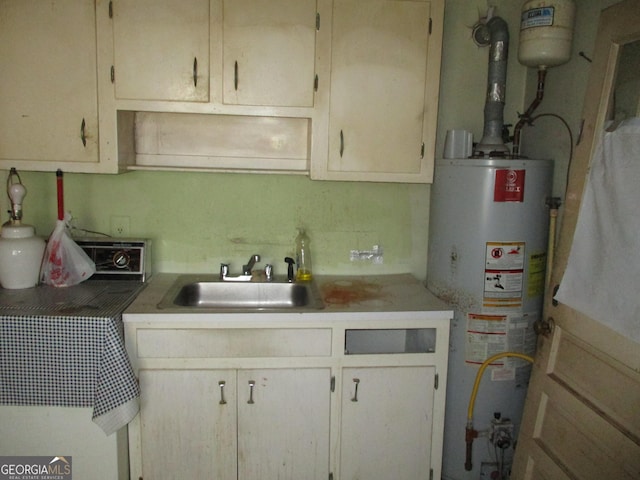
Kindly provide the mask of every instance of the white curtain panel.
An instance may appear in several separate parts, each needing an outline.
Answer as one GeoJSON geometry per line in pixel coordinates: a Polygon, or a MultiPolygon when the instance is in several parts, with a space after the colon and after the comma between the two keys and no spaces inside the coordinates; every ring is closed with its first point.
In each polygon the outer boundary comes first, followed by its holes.
{"type": "Polygon", "coordinates": [[[605,131],[594,155],[581,206],[567,267],[555,299],[624,335],[640,344],[640,118],[631,118],[622,122],[612,131],[605,131]]]}

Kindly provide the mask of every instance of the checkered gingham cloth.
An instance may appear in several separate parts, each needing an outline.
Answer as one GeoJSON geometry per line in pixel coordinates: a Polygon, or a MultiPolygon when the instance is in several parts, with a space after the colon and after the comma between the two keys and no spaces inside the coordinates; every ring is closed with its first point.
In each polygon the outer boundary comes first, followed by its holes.
{"type": "Polygon", "coordinates": [[[41,405],[75,407],[93,407],[93,419],[139,397],[140,390],[124,346],[121,314],[111,314],[107,317],[99,316],[96,312],[81,316],[53,315],[0,315],[0,405],[41,405]]]}

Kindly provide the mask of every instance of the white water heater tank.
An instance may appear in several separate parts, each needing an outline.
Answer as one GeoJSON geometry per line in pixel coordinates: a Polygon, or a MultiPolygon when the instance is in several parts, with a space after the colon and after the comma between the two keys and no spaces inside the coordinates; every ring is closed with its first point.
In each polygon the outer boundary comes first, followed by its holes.
{"type": "MultiPolygon", "coordinates": [[[[485,434],[473,443],[472,470],[466,470],[465,431],[469,401],[479,365],[492,355],[508,351],[534,355],[537,339],[532,325],[542,317],[549,215],[546,199],[552,195],[553,161],[538,159],[444,159],[436,161],[431,197],[428,253],[427,288],[453,307],[454,315],[451,328],[445,421],[442,480],[473,480],[504,478],[513,457],[514,442],[507,449],[496,448],[485,434]]],[[[497,411],[514,426],[513,439],[517,439],[531,366],[520,359],[506,359],[489,367],[480,385],[474,411],[474,428],[487,432],[497,411]]]]}
{"type": "Polygon", "coordinates": [[[529,67],[546,68],[561,65],[570,59],[576,8],[574,0],[528,0],[522,6],[518,58],[520,63],[529,67]]]}

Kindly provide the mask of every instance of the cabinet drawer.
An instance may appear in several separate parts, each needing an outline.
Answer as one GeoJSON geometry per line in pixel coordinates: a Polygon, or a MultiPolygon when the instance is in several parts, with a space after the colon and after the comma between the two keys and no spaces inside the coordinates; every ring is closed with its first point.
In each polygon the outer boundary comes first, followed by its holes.
{"type": "Polygon", "coordinates": [[[331,329],[170,329],[137,329],[136,334],[136,346],[138,358],[206,358],[229,357],[298,357],[331,356],[331,329]]]}

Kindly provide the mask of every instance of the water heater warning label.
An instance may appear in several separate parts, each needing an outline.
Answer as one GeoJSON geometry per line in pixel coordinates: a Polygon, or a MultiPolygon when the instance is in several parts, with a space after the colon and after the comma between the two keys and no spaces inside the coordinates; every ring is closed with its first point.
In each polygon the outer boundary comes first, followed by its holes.
{"type": "Polygon", "coordinates": [[[484,281],[483,311],[487,312],[511,310],[517,310],[521,308],[523,303],[524,273],[525,249],[525,242],[486,242],[484,281]]]}
{"type": "MultiPolygon", "coordinates": [[[[532,326],[534,322],[539,316],[539,311],[529,313],[511,313],[503,315],[492,315],[476,313],[467,313],[465,360],[466,365],[480,365],[488,358],[494,355],[508,351],[520,352],[529,355],[534,355],[537,338],[532,326]]],[[[524,361],[517,359],[501,358],[490,364],[493,368],[491,372],[491,381],[498,381],[516,380],[517,386],[526,385],[530,368],[524,361]]]]}
{"type": "Polygon", "coordinates": [[[525,170],[497,169],[495,172],[494,195],[494,202],[524,202],[525,170]]]}

